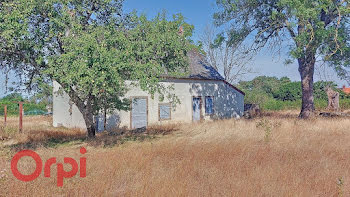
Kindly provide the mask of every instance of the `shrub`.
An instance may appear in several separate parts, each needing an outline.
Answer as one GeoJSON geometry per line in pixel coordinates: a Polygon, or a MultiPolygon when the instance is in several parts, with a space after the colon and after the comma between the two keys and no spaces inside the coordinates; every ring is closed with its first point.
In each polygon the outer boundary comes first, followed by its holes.
{"type": "Polygon", "coordinates": [[[301,82],[292,82],[284,84],[279,88],[279,89],[274,95],[275,98],[282,101],[294,101],[300,99],[301,99],[302,94],[301,87],[301,82]]]}
{"type": "Polygon", "coordinates": [[[245,99],[245,103],[247,103],[260,104],[260,105],[266,102],[272,98],[268,97],[270,96],[264,92],[260,90],[255,90],[251,91],[247,91],[246,94],[245,99]]]}
{"type": "MultiPolygon", "coordinates": [[[[4,114],[4,105],[8,106],[7,107],[7,111],[8,115],[12,116],[13,115],[18,115],[19,111],[19,104],[15,102],[23,101],[27,101],[21,95],[17,93],[14,93],[9,95],[4,97],[5,98],[0,99],[0,116],[3,116],[4,114]]],[[[39,104],[32,102],[27,102],[29,103],[24,103],[23,106],[25,112],[32,111],[43,111],[47,112],[46,107],[47,106],[43,103],[39,103],[39,104]]]]}
{"type": "MultiPolygon", "coordinates": [[[[301,107],[302,102],[301,99],[300,99],[293,101],[284,101],[273,99],[269,99],[261,105],[261,109],[269,111],[270,109],[271,111],[290,110],[299,110],[301,107]]],[[[319,99],[315,99],[314,104],[315,102],[315,108],[318,110],[322,110],[326,109],[328,105],[328,101],[327,100],[319,99]]],[[[350,99],[340,99],[340,107],[343,111],[344,110],[350,109],[350,99]]]]}

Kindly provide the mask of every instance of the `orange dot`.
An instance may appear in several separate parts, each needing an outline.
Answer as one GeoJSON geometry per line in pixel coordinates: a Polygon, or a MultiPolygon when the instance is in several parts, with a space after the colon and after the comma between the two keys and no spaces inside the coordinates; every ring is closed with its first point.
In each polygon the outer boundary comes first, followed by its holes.
{"type": "Polygon", "coordinates": [[[83,146],[80,150],[81,155],[82,154],[85,154],[87,151],[83,146]]]}

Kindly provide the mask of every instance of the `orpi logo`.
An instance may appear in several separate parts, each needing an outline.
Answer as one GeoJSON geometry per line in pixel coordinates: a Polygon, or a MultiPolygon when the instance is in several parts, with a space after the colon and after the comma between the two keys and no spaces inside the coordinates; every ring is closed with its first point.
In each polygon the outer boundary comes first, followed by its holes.
{"type": "MultiPolygon", "coordinates": [[[[11,161],[11,169],[13,174],[17,179],[25,182],[29,182],[34,180],[40,176],[43,167],[43,163],[41,158],[36,152],[29,150],[23,150],[14,155],[11,161]],[[19,171],[17,166],[19,161],[23,157],[31,157],[35,160],[36,164],[36,169],[32,174],[28,175],[24,175],[19,171]]],[[[80,166],[75,159],[68,157],[64,157],[64,164],[71,164],[72,170],[68,172],[64,170],[62,163],[57,163],[57,187],[63,187],[63,178],[69,178],[74,177],[80,169],[80,176],[82,178],[86,177],[86,158],[81,156],[80,161],[80,166]]],[[[45,163],[44,168],[44,177],[51,177],[51,166],[56,163],[56,157],[48,159],[45,163]]],[[[81,154],[85,154],[87,152],[85,148],[81,148],[80,151],[81,154]]]]}

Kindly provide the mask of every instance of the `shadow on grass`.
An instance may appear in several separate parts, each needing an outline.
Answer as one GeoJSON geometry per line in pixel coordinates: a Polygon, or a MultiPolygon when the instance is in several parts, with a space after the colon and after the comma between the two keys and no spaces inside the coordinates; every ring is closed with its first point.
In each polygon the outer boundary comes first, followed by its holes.
{"type": "Polygon", "coordinates": [[[136,130],[119,129],[115,131],[98,133],[95,138],[87,138],[85,132],[80,130],[74,130],[52,131],[49,130],[45,131],[32,131],[26,134],[18,136],[20,142],[4,146],[14,151],[18,151],[26,149],[34,150],[41,147],[48,148],[55,148],[67,146],[77,146],[83,144],[83,143],[94,147],[102,147],[107,148],[112,147],[123,144],[130,141],[137,141],[142,142],[142,141],[154,139],[162,135],[166,135],[178,130],[175,125],[169,125],[165,126],[153,126],[148,128],[134,129],[136,130]]]}

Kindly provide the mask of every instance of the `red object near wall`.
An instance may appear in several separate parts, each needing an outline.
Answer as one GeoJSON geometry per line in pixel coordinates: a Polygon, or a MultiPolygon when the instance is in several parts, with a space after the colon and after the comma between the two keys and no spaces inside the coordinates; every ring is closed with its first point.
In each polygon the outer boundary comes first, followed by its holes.
{"type": "Polygon", "coordinates": [[[348,88],[344,85],[342,89],[345,94],[350,94],[350,88],[348,88]]]}

